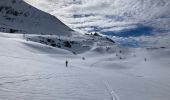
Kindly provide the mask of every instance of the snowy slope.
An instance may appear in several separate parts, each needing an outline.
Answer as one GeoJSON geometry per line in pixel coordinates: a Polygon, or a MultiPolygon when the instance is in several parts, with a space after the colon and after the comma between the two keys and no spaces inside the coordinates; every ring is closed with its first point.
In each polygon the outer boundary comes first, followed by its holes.
{"type": "Polygon", "coordinates": [[[13,33],[21,33],[38,34],[49,34],[66,35],[72,35],[70,34],[74,31],[68,27],[63,23],[55,17],[49,14],[39,10],[26,3],[22,0],[0,0],[0,31],[3,31],[13,33]]]}
{"type": "MultiPolygon", "coordinates": [[[[4,33],[0,33],[0,99],[5,100],[169,100],[170,96],[170,86],[169,84],[170,80],[169,76],[170,64],[169,62],[170,54],[169,36],[164,38],[160,35],[152,37],[141,37],[135,38],[136,41],[147,42],[142,48],[130,48],[119,46],[112,40],[107,37],[96,34],[88,34],[84,35],[80,34],[71,34],[71,30],[66,26],[55,18],[50,17],[49,15],[31,7],[28,11],[26,4],[22,1],[16,0],[8,1],[10,0],[0,1],[1,8],[0,17],[1,31],[14,33],[16,30],[16,34],[4,33]],[[32,14],[35,11],[33,15],[25,17],[25,10],[32,14]],[[68,60],[68,68],[65,67],[65,61],[68,60]],[[34,33],[32,34],[19,34],[21,33],[34,33]],[[35,20],[39,25],[33,23],[35,20]],[[55,27],[60,23],[59,28],[55,27]],[[2,8],[3,4],[7,6],[2,8]],[[24,5],[20,6],[17,5],[24,5]]],[[[44,1],[30,0],[36,4],[40,2],[44,5],[44,1]]],[[[77,5],[82,3],[75,0],[77,5]]],[[[129,3],[129,0],[123,3],[129,3]]],[[[55,0],[51,0],[51,2],[55,2],[55,0]]],[[[156,24],[152,25],[156,28],[156,24]]],[[[72,5],[72,2],[68,3],[72,5]]],[[[146,26],[152,23],[146,24],[146,26]]]]}
{"type": "Polygon", "coordinates": [[[105,36],[105,37],[103,36],[91,34],[81,35],[82,34],[77,35],[79,34],[75,35],[70,36],[72,37],[63,36],[49,35],[25,35],[25,39],[28,41],[32,41],[36,42],[50,46],[57,48],[59,48],[70,51],[75,54],[78,54],[91,51],[95,51],[100,53],[100,51],[103,51],[103,53],[110,53],[115,52],[115,49],[117,46],[115,42],[109,38],[105,36]]]}
{"type": "Polygon", "coordinates": [[[109,95],[105,87],[100,84],[102,88],[98,89],[95,85],[97,82],[92,78],[88,77],[94,74],[87,72],[89,71],[84,71],[78,68],[68,69],[65,68],[64,61],[69,58],[77,58],[69,52],[59,49],[51,48],[47,46],[39,44],[26,41],[22,39],[20,35],[8,35],[4,34],[3,36],[0,36],[0,65],[1,70],[0,73],[0,99],[7,100],[28,100],[32,99],[41,100],[58,100],[56,99],[65,100],[77,100],[82,99],[97,100],[101,98],[105,100],[109,99],[109,95]],[[87,73],[89,73],[89,76],[86,76],[87,73]],[[100,96],[97,94],[103,94],[100,96]]]}
{"type": "Polygon", "coordinates": [[[93,100],[158,100],[169,100],[170,96],[169,75],[169,66],[170,48],[163,48],[159,47],[155,48],[139,49],[131,49],[120,47],[116,47],[115,52],[109,53],[103,53],[103,51],[91,51],[75,55],[68,51],[61,49],[54,48],[49,46],[34,42],[26,41],[21,34],[13,34],[1,33],[0,36],[0,80],[0,99],[7,100],[28,100],[32,99],[39,100],[93,100]],[[65,60],[69,60],[69,64],[68,68],[65,67],[65,60]]]}

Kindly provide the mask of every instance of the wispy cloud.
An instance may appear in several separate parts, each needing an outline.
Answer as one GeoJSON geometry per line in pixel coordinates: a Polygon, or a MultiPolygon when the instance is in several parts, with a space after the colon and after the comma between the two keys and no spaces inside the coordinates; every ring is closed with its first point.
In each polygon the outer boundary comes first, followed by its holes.
{"type": "Polygon", "coordinates": [[[140,24],[145,23],[152,25],[154,25],[160,28],[163,28],[166,23],[159,25],[162,23],[156,23],[156,21],[152,22],[153,20],[157,20],[162,17],[166,17],[170,18],[170,15],[166,14],[169,12],[170,1],[158,0],[155,1],[151,0],[24,0],[26,1],[30,3],[31,3],[39,8],[56,16],[63,21],[68,25],[73,28],[76,29],[80,29],[86,31],[93,30],[94,27],[98,27],[104,29],[106,32],[108,28],[109,31],[122,29],[124,28],[126,29],[132,27],[133,27],[134,23],[140,24]],[[152,23],[147,23],[150,22],[152,23]],[[117,28],[120,27],[119,29],[117,28]]]}

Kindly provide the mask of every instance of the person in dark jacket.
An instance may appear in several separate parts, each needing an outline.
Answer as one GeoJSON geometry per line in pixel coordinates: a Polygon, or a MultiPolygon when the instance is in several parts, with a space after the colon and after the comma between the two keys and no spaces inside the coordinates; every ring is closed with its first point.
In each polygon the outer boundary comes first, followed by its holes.
{"type": "Polygon", "coordinates": [[[147,60],[147,58],[144,58],[145,63],[147,60]]]}
{"type": "Polygon", "coordinates": [[[68,65],[68,61],[66,59],[66,63],[65,61],[66,64],[66,68],[68,65]]]}

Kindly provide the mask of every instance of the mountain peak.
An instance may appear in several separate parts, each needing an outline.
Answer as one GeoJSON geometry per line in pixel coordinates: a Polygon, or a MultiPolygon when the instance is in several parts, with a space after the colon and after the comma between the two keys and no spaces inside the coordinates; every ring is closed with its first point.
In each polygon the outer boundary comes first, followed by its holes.
{"type": "Polygon", "coordinates": [[[0,0],[0,21],[1,19],[0,27],[0,31],[6,32],[10,32],[12,33],[17,32],[21,33],[34,34],[47,34],[64,35],[71,35],[73,31],[72,29],[71,29],[55,17],[36,8],[28,4],[22,0],[0,0]],[[13,30],[12,32],[9,30],[13,30]]]}

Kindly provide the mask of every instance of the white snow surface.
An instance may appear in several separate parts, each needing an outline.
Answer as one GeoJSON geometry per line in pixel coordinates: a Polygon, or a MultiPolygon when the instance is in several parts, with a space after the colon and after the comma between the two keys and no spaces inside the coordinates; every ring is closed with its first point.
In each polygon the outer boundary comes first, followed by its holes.
{"type": "Polygon", "coordinates": [[[63,49],[55,48],[45,45],[25,40],[21,34],[12,34],[0,33],[0,89],[0,99],[3,100],[169,100],[170,96],[170,84],[169,86],[170,79],[169,77],[170,63],[169,59],[170,55],[170,47],[164,48],[157,47],[144,49],[144,48],[137,49],[118,47],[115,46],[115,52],[109,53],[104,53],[99,50],[95,51],[90,51],[76,55],[72,54],[72,52],[63,49]],[[65,64],[66,59],[68,62],[68,66],[66,69],[65,64]],[[86,58],[83,61],[82,57],[86,58]]]}
{"type": "MultiPolygon", "coordinates": [[[[4,33],[0,32],[0,100],[169,100],[170,96],[170,72],[169,74],[170,66],[170,55],[169,34],[163,37],[159,35],[135,38],[136,41],[147,42],[142,48],[127,48],[119,46],[107,37],[90,35],[72,34],[73,31],[52,15],[43,12],[27,4],[21,0],[0,0],[0,30],[6,32],[10,31],[16,34],[4,33]],[[68,67],[66,68],[65,63],[66,59],[68,62],[68,67]],[[20,34],[22,33],[29,33],[27,34],[20,34]]],[[[67,17],[65,22],[68,21],[79,27],[83,27],[87,31],[86,26],[92,25],[100,25],[102,18],[102,27],[106,28],[109,26],[116,26],[126,28],[142,22],[144,24],[156,27],[168,29],[169,15],[169,1],[159,0],[153,2],[150,0],[142,1],[144,0],[128,0],[122,4],[122,0],[115,0],[114,4],[110,4],[111,0],[106,0],[108,2],[95,0],[90,4],[91,0],[72,0],[75,2],[63,0],[61,4],[57,4],[62,0],[24,0],[33,5],[54,15],[60,13],[58,12],[67,11],[68,17],[64,15],[58,15],[58,17],[63,18],[67,17]],[[86,18],[81,18],[81,21],[86,23],[80,23],[74,24],[75,22],[69,17],[73,13],[78,17],[81,12],[81,7],[85,7],[83,16],[88,18],[90,20],[86,22],[86,18]],[[105,6],[104,12],[105,11],[115,8],[113,12],[107,15],[108,11],[104,13],[97,10],[102,6],[105,6]],[[114,17],[114,24],[106,24],[111,20],[103,20],[106,17],[114,17]],[[146,16],[139,17],[140,10],[146,16]],[[96,19],[95,23],[90,21],[96,19]],[[96,13],[91,15],[91,11],[96,13]],[[51,10],[53,7],[55,11],[51,10]]],[[[119,39],[122,40],[121,36],[119,39]]]]}

